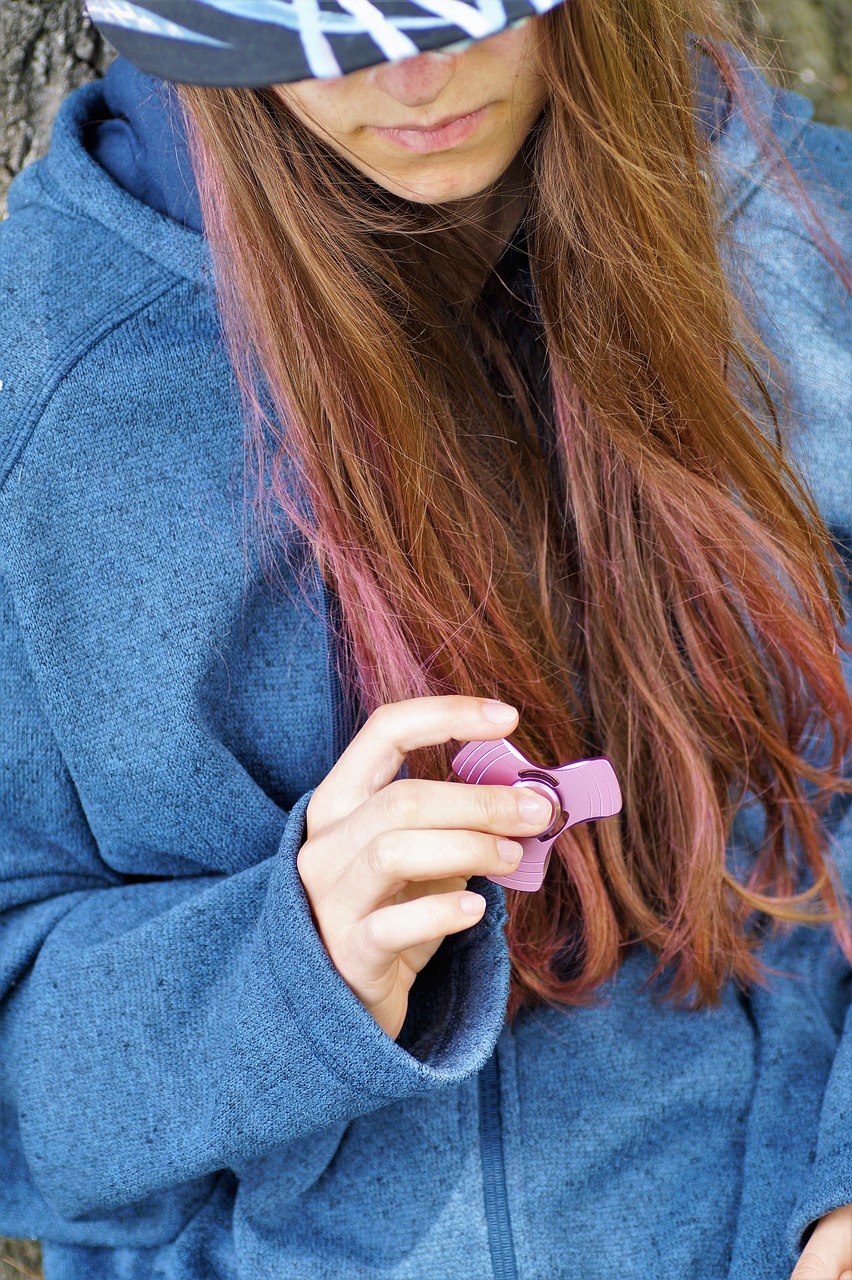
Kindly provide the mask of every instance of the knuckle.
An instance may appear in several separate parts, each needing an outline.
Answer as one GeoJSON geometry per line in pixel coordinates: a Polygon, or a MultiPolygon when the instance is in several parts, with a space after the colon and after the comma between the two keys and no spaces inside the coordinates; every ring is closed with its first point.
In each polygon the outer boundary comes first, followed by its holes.
{"type": "Polygon", "coordinates": [[[464,866],[477,864],[482,861],[483,857],[487,857],[487,838],[477,831],[460,831],[455,841],[457,855],[464,866]]]}
{"type": "Polygon", "coordinates": [[[380,880],[391,878],[393,874],[395,861],[395,844],[386,833],[381,833],[370,841],[364,850],[365,868],[368,874],[380,880]]]}
{"type": "Polygon", "coordinates": [[[324,942],[335,967],[347,983],[351,985],[358,981],[360,972],[364,966],[365,958],[359,941],[352,930],[337,933],[334,938],[324,938],[324,942]]]}
{"type": "Polygon", "coordinates": [[[297,873],[314,917],[324,916],[330,903],[334,900],[334,890],[333,879],[330,875],[328,867],[324,859],[317,856],[317,851],[309,841],[299,851],[296,858],[297,873]]]}
{"type": "Polygon", "coordinates": [[[314,859],[312,855],[312,851],[309,840],[299,850],[297,854],[296,861],[297,871],[302,882],[306,888],[310,888],[313,877],[313,873],[314,859]]]}
{"type": "Polygon", "coordinates": [[[445,918],[445,905],[441,897],[432,893],[428,893],[418,899],[416,903],[418,927],[424,934],[433,935],[438,931],[442,931],[445,918]]]}
{"type": "Polygon", "coordinates": [[[445,711],[447,719],[450,725],[454,725],[460,717],[469,712],[470,708],[471,698],[465,695],[459,694],[451,694],[446,696],[445,707],[445,711]]]}
{"type": "Polygon", "coordinates": [[[325,796],[322,782],[314,791],[309,800],[305,813],[306,826],[308,833],[321,829],[325,822],[324,816],[325,796]]]}
{"type": "Polygon", "coordinates": [[[382,737],[387,736],[390,731],[390,726],[394,718],[393,704],[382,704],[375,708],[368,718],[368,723],[372,732],[382,737]]]}
{"type": "Polygon", "coordinates": [[[479,813],[484,824],[489,827],[500,827],[505,824],[507,816],[506,797],[503,793],[505,788],[487,786],[477,788],[477,799],[479,813]]]}
{"type": "Polygon", "coordinates": [[[358,937],[356,946],[359,954],[364,960],[369,960],[386,950],[386,939],[382,920],[373,913],[364,920],[361,928],[358,932],[358,937]]]}
{"type": "Polygon", "coordinates": [[[391,783],[384,789],[382,794],[385,816],[395,827],[403,827],[411,825],[415,822],[419,806],[418,801],[419,789],[415,781],[407,779],[400,779],[391,783]]]}
{"type": "Polygon", "coordinates": [[[430,898],[427,915],[431,936],[447,935],[456,917],[457,911],[456,899],[454,895],[430,898]]]}

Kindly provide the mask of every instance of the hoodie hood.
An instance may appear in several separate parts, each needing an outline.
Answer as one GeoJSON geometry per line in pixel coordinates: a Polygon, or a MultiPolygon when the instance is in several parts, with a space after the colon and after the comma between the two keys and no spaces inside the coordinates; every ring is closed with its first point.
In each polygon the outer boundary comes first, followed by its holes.
{"type": "Polygon", "coordinates": [[[84,132],[84,143],[92,158],[124,189],[142,203],[196,232],[202,232],[202,221],[198,194],[190,159],[185,118],[177,96],[168,84],[138,70],[126,59],[119,57],[112,64],[102,82],[106,118],[93,119],[84,132]]]}
{"type": "MultiPolygon", "coordinates": [[[[202,232],[201,210],[189,153],[186,121],[173,86],[139,70],[121,56],[115,60],[100,85],[104,107],[84,125],[83,140],[88,153],[117,184],[141,203],[194,232],[202,232]]],[[[733,180],[728,189],[744,198],[751,169],[757,179],[761,156],[757,140],[751,136],[737,109],[732,110],[728,95],[713,61],[701,52],[698,42],[691,42],[695,71],[694,102],[698,126],[712,142],[720,160],[729,164],[733,180]]],[[[744,60],[738,58],[760,120],[772,119],[772,126],[782,144],[791,142],[811,113],[810,103],[798,96],[770,88],[744,60]]]]}
{"type": "MultiPolygon", "coordinates": [[[[138,71],[123,59],[117,59],[104,79],[83,86],[66,97],[56,116],[48,155],[20,175],[9,190],[9,212],[47,198],[58,209],[94,220],[173,274],[209,284],[211,265],[186,138],[186,124],[173,91],[164,82],[138,71]]],[[[722,217],[732,219],[777,166],[777,156],[791,150],[814,112],[811,103],[800,95],[773,87],[735,49],[730,51],[740,72],[753,126],[749,127],[739,104],[729,108],[711,61],[704,55],[695,108],[712,141],[711,161],[722,217]],[[771,134],[779,150],[766,146],[771,134]]]]}

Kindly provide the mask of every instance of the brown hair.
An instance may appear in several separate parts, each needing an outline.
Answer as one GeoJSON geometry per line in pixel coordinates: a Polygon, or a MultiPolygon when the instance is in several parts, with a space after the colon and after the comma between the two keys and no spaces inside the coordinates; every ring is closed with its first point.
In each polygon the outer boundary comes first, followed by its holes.
{"type": "MultiPolygon", "coordinates": [[[[852,737],[852,707],[840,668],[840,565],[814,501],[785,458],[775,387],[760,374],[754,352],[764,354],[722,268],[719,209],[705,175],[710,157],[694,116],[687,31],[698,33],[736,95],[738,80],[709,1],[675,7],[660,0],[570,0],[534,22],[549,101],[523,151],[529,175],[529,253],[550,372],[544,407],[556,433],[552,452],[537,440],[534,388],[482,309],[452,286],[473,249],[458,211],[407,204],[366,180],[295,119],[273,90],[181,89],[193,125],[195,162],[225,328],[247,408],[247,451],[266,528],[279,528],[282,513],[306,533],[338,598],[363,706],[447,691],[505,698],[522,710],[515,742],[531,759],[553,764],[601,752],[612,760],[625,795],[622,817],[572,829],[559,839],[543,891],[510,895],[511,1012],[524,1005],[588,1003],[629,944],[644,941],[672,971],[667,995],[697,1007],[717,1001],[725,981],[763,981],[758,913],[789,923],[833,921],[836,939],[852,960],[848,912],[820,817],[852,737]],[[748,793],[763,807],[766,838],[740,878],[725,863],[733,815],[748,793]]],[[[437,749],[411,758],[412,774],[446,778],[450,751],[437,749]]]]}

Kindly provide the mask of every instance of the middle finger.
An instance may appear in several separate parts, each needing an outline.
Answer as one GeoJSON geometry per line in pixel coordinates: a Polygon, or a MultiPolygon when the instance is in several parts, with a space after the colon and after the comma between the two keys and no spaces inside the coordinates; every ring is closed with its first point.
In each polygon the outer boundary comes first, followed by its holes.
{"type": "Polygon", "coordinates": [[[469,830],[517,838],[525,838],[543,832],[553,819],[552,805],[539,794],[526,788],[438,781],[423,779],[401,779],[390,784],[357,808],[345,822],[355,848],[362,848],[384,832],[420,830],[469,830]]]}

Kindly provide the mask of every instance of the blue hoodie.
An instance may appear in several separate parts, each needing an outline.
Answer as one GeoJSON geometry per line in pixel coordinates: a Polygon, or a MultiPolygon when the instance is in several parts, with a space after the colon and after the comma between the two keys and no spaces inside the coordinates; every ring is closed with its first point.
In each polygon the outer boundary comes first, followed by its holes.
{"type": "MultiPolygon", "coordinates": [[[[0,234],[0,531],[0,1233],[42,1238],[47,1280],[376,1280],[552,1280],[563,1275],[591,1280],[787,1280],[811,1223],[852,1198],[852,975],[826,928],[766,934],[760,958],[777,973],[765,989],[724,989],[719,1007],[690,1014],[642,989],[655,959],[636,944],[594,1008],[532,1011],[505,1025],[508,972],[503,891],[481,881],[488,911],[473,930],[447,940],[414,986],[410,1015],[397,1042],[385,1036],[335,971],[314,928],[295,866],[308,798],[348,740],[328,617],[333,607],[303,546],[287,548],[288,587],[264,586],[256,544],[242,528],[242,417],[214,306],[210,266],[178,119],[167,112],[155,83],[122,68],[67,98],[57,117],[50,154],[15,181],[0,234]]],[[[791,448],[839,542],[852,540],[852,309],[738,113],[711,115],[714,183],[744,255],[761,330],[791,374],[791,448]]],[[[810,106],[746,70],[750,95],[839,243],[852,258],[852,135],[809,122],[810,106]]],[[[828,818],[847,891],[852,891],[852,812],[838,800],[828,818]]],[[[733,867],[749,860],[761,836],[754,805],[739,813],[729,851],[733,867]]]]}

